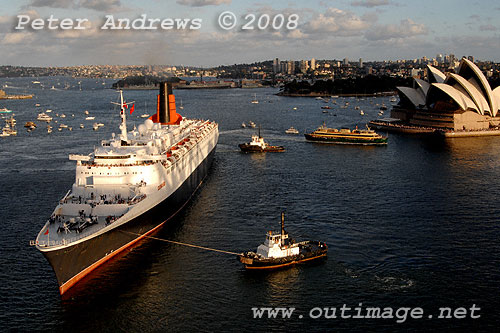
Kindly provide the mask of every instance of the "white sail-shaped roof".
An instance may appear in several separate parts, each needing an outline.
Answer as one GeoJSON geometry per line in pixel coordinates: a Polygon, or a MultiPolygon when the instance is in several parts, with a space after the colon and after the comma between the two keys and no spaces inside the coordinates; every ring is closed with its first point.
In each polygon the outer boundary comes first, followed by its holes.
{"type": "Polygon", "coordinates": [[[424,95],[427,95],[428,91],[430,87],[430,83],[421,79],[415,78],[414,79],[415,81],[422,91],[424,95]]]}
{"type": "Polygon", "coordinates": [[[490,114],[494,117],[498,112],[498,104],[496,98],[494,98],[491,88],[486,78],[482,72],[474,63],[467,59],[463,58],[458,71],[458,75],[469,81],[470,78],[474,78],[477,83],[482,93],[488,102],[490,109],[490,114]]]}
{"type": "Polygon", "coordinates": [[[483,115],[487,112],[491,115],[491,111],[488,103],[485,98],[477,87],[459,75],[452,73],[448,77],[445,83],[453,86],[458,85],[465,91],[474,102],[477,107],[479,112],[483,115]]]}
{"type": "Polygon", "coordinates": [[[432,83],[443,83],[445,80],[446,79],[446,75],[434,67],[430,65],[427,65],[428,69],[428,74],[429,82],[432,83]]]}
{"type": "Polygon", "coordinates": [[[495,98],[497,102],[497,105],[500,105],[500,86],[499,86],[492,90],[493,99],[494,98],[495,98]]]}
{"type": "Polygon", "coordinates": [[[408,87],[396,87],[396,89],[400,91],[413,105],[416,108],[420,106],[421,105],[425,105],[425,96],[421,90],[419,89],[412,88],[408,87]]]}
{"type": "MultiPolygon", "coordinates": [[[[479,112],[475,103],[465,94],[453,87],[447,84],[443,83],[433,83],[430,89],[438,89],[446,94],[457,103],[458,106],[463,110],[473,110],[479,112]]],[[[432,101],[428,101],[429,105],[432,101]]]]}

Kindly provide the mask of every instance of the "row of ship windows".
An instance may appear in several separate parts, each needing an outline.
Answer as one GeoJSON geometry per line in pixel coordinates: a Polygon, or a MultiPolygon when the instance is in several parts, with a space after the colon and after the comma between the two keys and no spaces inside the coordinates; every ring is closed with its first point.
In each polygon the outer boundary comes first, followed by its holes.
{"type": "MultiPolygon", "coordinates": [[[[132,174],[141,174],[144,172],[134,172],[128,173],[130,172],[126,172],[122,173],[125,175],[132,174]]],[[[95,173],[97,176],[97,173],[91,172],[92,173],[86,172],[81,172],[81,174],[86,174],[86,175],[90,174],[94,175],[95,173]]],[[[105,173],[105,175],[112,175],[112,173],[105,173]]],[[[99,173],[99,175],[103,175],[103,173],[99,173]]]]}

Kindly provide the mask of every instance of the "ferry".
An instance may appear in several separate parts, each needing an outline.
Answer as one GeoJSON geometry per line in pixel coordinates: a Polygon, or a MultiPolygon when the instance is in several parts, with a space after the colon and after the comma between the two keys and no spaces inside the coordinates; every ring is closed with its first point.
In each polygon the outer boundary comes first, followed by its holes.
{"type": "Polygon", "coordinates": [[[284,132],[287,134],[299,134],[299,131],[292,126],[284,132]]]}
{"type": "Polygon", "coordinates": [[[256,252],[250,251],[242,253],[237,255],[237,260],[244,264],[246,270],[274,270],[289,267],[293,265],[320,259],[327,256],[328,247],[326,243],[318,241],[306,241],[296,242],[289,238],[288,234],[284,228],[284,213],[281,214],[281,232],[274,232],[270,231],[266,234],[266,238],[264,243],[258,246],[256,252]]]}
{"type": "Polygon", "coordinates": [[[340,130],[335,128],[329,128],[324,124],[311,133],[306,133],[305,138],[310,141],[329,143],[342,144],[371,145],[386,145],[388,140],[388,136],[383,136],[368,128],[365,130],[354,129],[342,128],[340,130]]]}
{"type": "Polygon", "coordinates": [[[206,120],[184,118],[176,112],[175,97],[172,93],[172,86],[162,81],[158,98],[157,112],[131,131],[127,131],[126,108],[130,103],[125,102],[120,91],[120,115],[119,134],[103,141],[88,155],[70,154],[69,159],[76,162],[75,182],[59,202],[31,245],[35,246],[45,257],[53,268],[62,295],[95,269],[126,249],[134,246],[140,240],[155,232],[165,225],[187,204],[208,174],[214,156],[219,135],[217,122],[206,120]]]}

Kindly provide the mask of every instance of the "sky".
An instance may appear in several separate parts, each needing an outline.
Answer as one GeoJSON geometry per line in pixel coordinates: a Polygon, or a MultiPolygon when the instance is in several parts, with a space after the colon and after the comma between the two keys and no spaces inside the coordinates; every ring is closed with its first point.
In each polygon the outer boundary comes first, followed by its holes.
{"type": "MultiPolygon", "coordinates": [[[[123,0],[0,0],[0,65],[44,66],[103,65],[162,65],[211,66],[249,63],[277,58],[281,60],[324,59],[342,59],[371,61],[426,58],[435,58],[437,54],[453,54],[457,57],[472,56],[476,59],[500,62],[500,3],[496,0],[424,0],[414,1],[392,0],[270,0],[145,0],[141,1],[123,0]],[[117,19],[127,19],[132,22],[140,18],[156,20],[153,25],[157,29],[108,29],[117,26],[117,19]],[[219,21],[220,15],[228,11],[233,12],[237,22],[234,28],[224,30],[218,22],[232,24],[231,17],[219,21]],[[168,19],[184,21],[189,20],[185,28],[167,29],[170,25],[168,19]],[[74,24],[67,23],[65,30],[58,24],[64,19],[72,19],[74,24]],[[49,30],[47,19],[52,16],[55,20],[49,30]],[[77,19],[84,20],[77,30],[77,19]],[[167,18],[164,28],[160,23],[167,18]],[[32,25],[35,21],[43,26],[32,25]]],[[[140,27],[141,22],[137,21],[135,27],[140,27]]]]}

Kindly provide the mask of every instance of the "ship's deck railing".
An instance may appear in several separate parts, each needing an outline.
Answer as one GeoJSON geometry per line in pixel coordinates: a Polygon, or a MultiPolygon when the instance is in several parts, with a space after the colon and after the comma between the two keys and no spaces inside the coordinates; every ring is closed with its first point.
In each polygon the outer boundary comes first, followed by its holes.
{"type": "MultiPolygon", "coordinates": [[[[73,237],[68,238],[64,237],[66,234],[62,236],[63,238],[59,240],[50,240],[50,232],[47,236],[47,240],[30,240],[30,245],[33,246],[37,245],[43,247],[58,246],[62,246],[70,244],[97,232],[109,225],[113,223],[123,216],[123,215],[117,217],[112,221],[110,223],[106,223],[102,221],[91,228],[87,230],[78,233],[73,237]]],[[[60,238],[59,234],[57,237],[60,238]]]]}
{"type": "Polygon", "coordinates": [[[103,223],[101,223],[97,225],[97,230],[96,227],[95,227],[90,230],[79,233],[77,236],[69,238],[64,238],[60,240],[50,240],[50,234],[48,235],[47,240],[37,240],[39,241],[31,240],[29,245],[33,246],[37,245],[42,247],[59,246],[63,246],[77,241],[92,234],[97,232],[107,226],[103,223]]]}
{"type": "Polygon", "coordinates": [[[152,165],[156,163],[155,161],[147,161],[139,162],[124,164],[106,164],[98,163],[87,161],[81,161],[81,165],[83,166],[92,167],[124,167],[139,166],[143,166],[152,165]]]}

